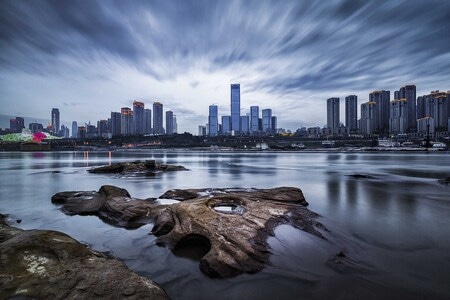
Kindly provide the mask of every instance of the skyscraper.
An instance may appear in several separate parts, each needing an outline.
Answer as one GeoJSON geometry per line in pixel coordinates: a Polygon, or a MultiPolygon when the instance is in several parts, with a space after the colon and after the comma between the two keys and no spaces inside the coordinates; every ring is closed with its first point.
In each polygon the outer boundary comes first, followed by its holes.
{"type": "Polygon", "coordinates": [[[178,133],[178,127],[176,115],[174,115],[173,118],[173,132],[174,134],[178,133]]]}
{"type": "Polygon", "coordinates": [[[259,132],[259,106],[251,106],[250,109],[250,130],[252,134],[255,134],[259,132]]]}
{"type": "Polygon", "coordinates": [[[156,134],[164,134],[163,123],[163,104],[159,102],[154,102],[153,105],[153,133],[156,134]]]}
{"type": "Polygon", "coordinates": [[[231,84],[231,130],[237,132],[241,131],[240,130],[240,84],[231,84]]]}
{"type": "Polygon", "coordinates": [[[76,139],[77,138],[78,130],[78,126],[76,121],[73,121],[72,124],[72,133],[71,137],[76,139]]]}
{"type": "Polygon", "coordinates": [[[121,113],[117,112],[111,112],[111,123],[110,128],[112,136],[117,136],[121,135],[121,113]]]}
{"type": "Polygon", "coordinates": [[[355,95],[350,95],[345,98],[345,124],[348,129],[349,133],[353,133],[357,132],[358,127],[357,124],[357,96],[355,95]]]}
{"type": "Polygon", "coordinates": [[[277,132],[277,118],[276,116],[272,116],[272,122],[271,120],[272,129],[272,133],[276,134],[277,132]]]}
{"type": "Polygon", "coordinates": [[[128,107],[122,107],[121,110],[121,135],[131,135],[133,131],[132,129],[133,125],[133,114],[132,110],[128,107]]]}
{"type": "Polygon", "coordinates": [[[417,120],[416,111],[416,86],[414,85],[407,85],[405,86],[400,88],[400,99],[406,99],[407,101],[408,121],[407,119],[408,125],[408,129],[406,129],[410,132],[415,132],[417,127],[417,123],[416,118],[417,120]]]}
{"type": "Polygon", "coordinates": [[[134,101],[133,104],[133,125],[134,133],[138,135],[143,135],[144,133],[144,102],[134,101]]]}
{"type": "Polygon", "coordinates": [[[359,127],[360,133],[364,135],[371,135],[374,133],[376,109],[376,103],[374,102],[367,102],[362,104],[361,105],[361,117],[359,127]]]}
{"type": "Polygon", "coordinates": [[[248,116],[241,116],[240,118],[241,128],[240,132],[244,134],[248,134],[249,132],[250,117],[248,116]]]}
{"type": "Polygon", "coordinates": [[[231,117],[229,116],[223,116],[221,117],[222,129],[222,134],[227,135],[229,135],[231,132],[231,117]]]}
{"type": "Polygon", "coordinates": [[[390,105],[390,91],[380,90],[382,91],[375,91],[369,94],[369,101],[376,103],[375,109],[374,132],[383,133],[388,133],[389,129],[390,105]]]}
{"type": "Polygon", "coordinates": [[[174,133],[174,129],[173,124],[174,120],[173,119],[173,112],[171,111],[166,111],[166,134],[170,135],[174,133]]]}
{"type": "Polygon", "coordinates": [[[211,136],[217,136],[218,132],[218,109],[217,105],[210,105],[209,107],[208,126],[208,134],[211,136]]]}
{"type": "Polygon", "coordinates": [[[394,100],[390,102],[390,120],[389,133],[392,134],[401,134],[406,133],[407,127],[408,126],[407,121],[407,102],[406,98],[401,100],[394,100]]]}
{"type": "Polygon", "coordinates": [[[262,131],[266,133],[271,133],[272,129],[272,110],[270,109],[263,109],[262,112],[262,131]]]}
{"type": "Polygon", "coordinates": [[[337,134],[340,123],[340,112],[339,108],[340,102],[340,98],[330,98],[328,99],[327,100],[327,127],[331,129],[332,134],[337,134]]]}
{"type": "Polygon", "coordinates": [[[145,109],[144,112],[144,134],[151,134],[152,132],[152,113],[151,109],[145,109]]]}
{"type": "Polygon", "coordinates": [[[55,108],[52,108],[51,115],[51,119],[52,131],[54,135],[58,135],[60,128],[60,116],[59,109],[55,108]]]}

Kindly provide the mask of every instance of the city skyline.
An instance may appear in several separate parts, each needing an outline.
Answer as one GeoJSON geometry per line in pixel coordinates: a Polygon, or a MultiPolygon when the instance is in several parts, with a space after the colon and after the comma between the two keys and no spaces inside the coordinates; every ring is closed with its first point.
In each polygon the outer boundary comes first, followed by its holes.
{"type": "MultiPolygon", "coordinates": [[[[417,96],[429,94],[433,90],[447,91],[450,74],[449,2],[436,0],[433,4],[417,1],[387,1],[383,2],[337,1],[331,3],[309,2],[305,3],[285,2],[275,5],[269,2],[188,1],[184,2],[135,2],[131,5],[115,2],[90,2],[3,1],[0,20],[2,49],[0,53],[0,96],[3,115],[48,118],[48,111],[54,107],[59,108],[61,119],[68,127],[74,120],[81,124],[108,118],[111,111],[115,111],[135,100],[150,104],[158,100],[164,103],[164,110],[176,112],[179,132],[197,133],[198,125],[208,118],[208,105],[216,102],[221,113],[229,115],[230,105],[229,84],[240,83],[240,107],[248,111],[255,102],[261,107],[275,108],[279,127],[291,129],[326,125],[326,98],[337,97],[343,99],[351,94],[358,97],[357,107],[369,101],[369,92],[388,89],[392,96],[399,86],[413,84],[417,85],[417,96]]],[[[344,111],[340,109],[340,120],[345,120],[344,111]]]]}

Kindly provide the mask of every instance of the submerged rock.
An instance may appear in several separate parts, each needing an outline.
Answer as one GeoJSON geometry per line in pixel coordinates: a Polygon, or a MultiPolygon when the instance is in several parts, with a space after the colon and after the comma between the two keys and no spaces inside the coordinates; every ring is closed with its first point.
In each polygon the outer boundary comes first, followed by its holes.
{"type": "Polygon", "coordinates": [[[65,234],[59,232],[46,230],[23,230],[0,224],[0,299],[7,299],[100,299],[168,299],[166,293],[154,282],[136,274],[130,270],[121,262],[101,253],[93,251],[65,234]]]}
{"type": "Polygon", "coordinates": [[[439,183],[446,185],[450,185],[450,176],[447,176],[446,178],[439,180],[439,183]]]}
{"type": "Polygon", "coordinates": [[[290,224],[319,238],[324,239],[319,229],[326,229],[314,219],[319,215],[306,209],[307,203],[300,189],[291,187],[282,187],[270,189],[199,189],[171,190],[159,197],[181,200],[181,202],[170,205],[160,205],[156,202],[131,198],[127,191],[113,186],[102,186],[98,192],[65,192],[56,194],[52,198],[53,203],[63,204],[62,211],[68,214],[92,214],[97,215],[107,222],[116,226],[131,228],[143,225],[153,220],[154,225],[152,232],[157,238],[157,243],[171,248],[176,255],[183,255],[184,251],[195,249],[199,253],[191,253],[190,256],[198,256],[201,271],[212,277],[229,277],[244,273],[254,273],[263,269],[270,256],[270,251],[267,241],[268,236],[273,234],[274,228],[280,224],[290,224]]]}
{"type": "Polygon", "coordinates": [[[162,164],[156,163],[156,160],[146,160],[142,161],[138,160],[136,161],[128,162],[112,163],[114,164],[99,167],[95,167],[88,170],[90,173],[113,174],[126,174],[135,173],[150,174],[165,171],[172,171],[189,170],[184,167],[178,165],[162,164]]]}

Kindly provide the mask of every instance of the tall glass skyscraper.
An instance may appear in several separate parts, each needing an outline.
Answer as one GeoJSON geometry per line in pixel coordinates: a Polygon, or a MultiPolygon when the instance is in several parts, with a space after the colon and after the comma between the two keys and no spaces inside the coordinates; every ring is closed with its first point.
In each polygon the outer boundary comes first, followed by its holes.
{"type": "Polygon", "coordinates": [[[78,126],[76,121],[73,121],[72,124],[72,133],[71,137],[76,139],[78,134],[78,126]]]}
{"type": "Polygon", "coordinates": [[[250,118],[249,116],[242,116],[240,117],[241,121],[241,133],[246,134],[250,133],[249,132],[249,128],[250,118]]]}
{"type": "Polygon", "coordinates": [[[166,111],[166,134],[173,134],[174,132],[174,121],[173,112],[171,111],[166,111]]]}
{"type": "Polygon", "coordinates": [[[231,117],[229,116],[223,116],[221,117],[222,123],[222,134],[227,135],[231,133],[231,117]]]}
{"type": "Polygon", "coordinates": [[[217,136],[218,132],[218,106],[216,105],[210,105],[209,107],[208,126],[208,134],[211,136],[217,136]]]}
{"type": "Polygon", "coordinates": [[[263,132],[270,133],[272,130],[272,110],[270,109],[263,109],[262,112],[262,128],[263,132]]]}
{"type": "Polygon", "coordinates": [[[133,104],[133,121],[134,133],[138,135],[140,135],[144,134],[144,102],[134,101],[133,104]]]}
{"type": "Polygon", "coordinates": [[[327,127],[331,129],[332,134],[337,134],[340,123],[340,112],[339,108],[340,102],[340,98],[331,98],[327,99],[327,127]]]}
{"type": "Polygon", "coordinates": [[[254,134],[258,133],[259,129],[259,106],[251,106],[250,109],[250,131],[253,135],[254,134]]]}
{"type": "Polygon", "coordinates": [[[156,134],[164,134],[163,123],[163,104],[162,104],[159,102],[154,102],[153,105],[153,133],[156,134]]]}
{"type": "Polygon", "coordinates": [[[357,96],[355,95],[350,95],[345,98],[345,124],[351,134],[357,132],[358,127],[357,126],[357,96]]]}
{"type": "Polygon", "coordinates": [[[231,130],[237,132],[241,131],[240,130],[240,84],[231,84],[231,130]]]}
{"type": "Polygon", "coordinates": [[[60,114],[59,109],[55,108],[52,108],[51,114],[52,130],[54,135],[58,135],[59,134],[60,126],[60,114]]]}

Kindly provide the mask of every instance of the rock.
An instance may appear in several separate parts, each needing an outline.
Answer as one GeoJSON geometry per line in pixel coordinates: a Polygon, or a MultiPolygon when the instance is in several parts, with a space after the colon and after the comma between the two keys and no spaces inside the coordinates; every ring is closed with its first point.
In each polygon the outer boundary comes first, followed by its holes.
{"type": "Polygon", "coordinates": [[[0,224],[0,299],[118,299],[168,299],[166,293],[154,282],[132,272],[123,263],[104,254],[93,251],[70,237],[60,232],[44,230],[22,230],[0,224]]]}
{"type": "Polygon", "coordinates": [[[267,238],[272,235],[275,227],[281,224],[290,224],[319,238],[325,239],[319,229],[326,230],[315,218],[319,215],[306,209],[307,203],[300,189],[291,187],[282,187],[270,189],[200,189],[170,190],[160,197],[181,200],[182,202],[170,205],[163,205],[150,201],[130,198],[126,190],[111,186],[104,186],[97,192],[65,192],[54,195],[52,201],[63,205],[62,211],[68,214],[90,214],[97,215],[105,221],[116,226],[131,228],[141,226],[153,220],[154,225],[152,232],[157,238],[157,243],[171,248],[176,255],[181,255],[190,248],[195,248],[200,254],[199,263],[201,271],[212,277],[229,277],[244,273],[254,273],[263,269],[269,258],[270,254],[267,238]]]}
{"type": "Polygon", "coordinates": [[[0,215],[0,225],[7,225],[6,221],[6,217],[8,216],[1,214],[0,215]]]}
{"type": "Polygon", "coordinates": [[[176,165],[160,164],[153,160],[146,160],[142,161],[138,160],[131,162],[126,162],[114,163],[110,165],[92,168],[88,170],[90,173],[111,174],[145,174],[151,174],[164,171],[174,171],[187,170],[185,167],[176,165]]]}
{"type": "Polygon", "coordinates": [[[63,192],[55,194],[51,199],[53,204],[62,204],[62,211],[69,215],[95,215],[99,217],[105,222],[112,225],[131,229],[140,227],[148,223],[154,218],[153,213],[159,213],[153,208],[161,206],[150,200],[144,200],[131,198],[128,192],[124,189],[109,185],[101,186],[98,192],[93,191],[81,192],[63,192]]]}

